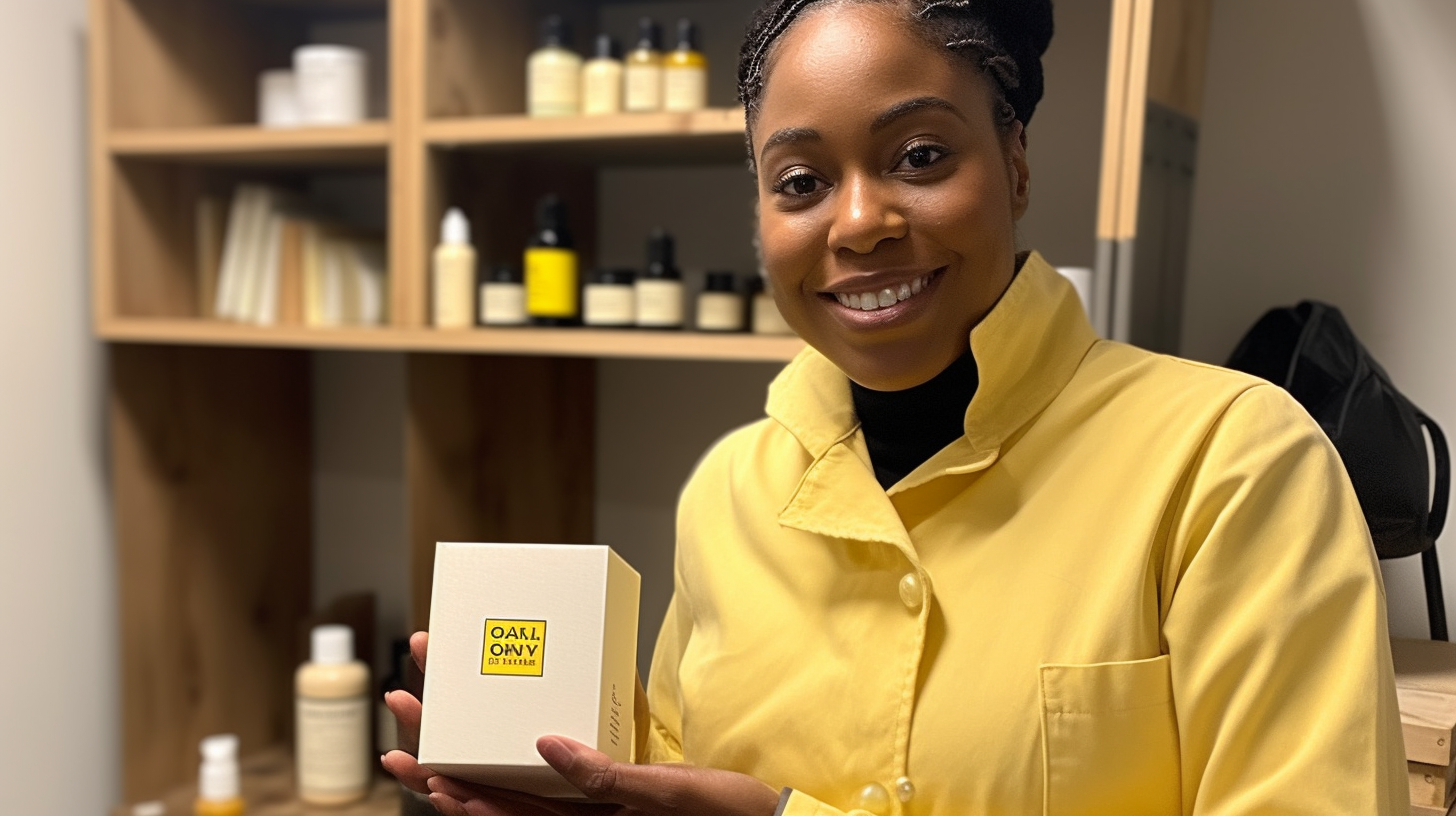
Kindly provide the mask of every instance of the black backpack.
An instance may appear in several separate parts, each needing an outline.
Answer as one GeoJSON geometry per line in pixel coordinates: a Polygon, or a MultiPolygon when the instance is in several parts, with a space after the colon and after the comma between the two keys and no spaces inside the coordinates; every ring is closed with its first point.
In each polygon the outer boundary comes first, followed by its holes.
{"type": "Polygon", "coordinates": [[[1450,462],[1441,428],[1395,388],[1384,370],[1371,356],[1334,306],[1307,300],[1295,307],[1273,309],[1265,314],[1240,342],[1226,365],[1283,386],[1316,420],[1334,444],[1345,465],[1367,521],[1379,559],[1422,555],[1432,639],[1447,640],[1443,599],[1434,544],[1444,525],[1450,489],[1450,462]],[[1430,493],[1431,470],[1422,428],[1429,433],[1434,457],[1435,491],[1430,493]]]}

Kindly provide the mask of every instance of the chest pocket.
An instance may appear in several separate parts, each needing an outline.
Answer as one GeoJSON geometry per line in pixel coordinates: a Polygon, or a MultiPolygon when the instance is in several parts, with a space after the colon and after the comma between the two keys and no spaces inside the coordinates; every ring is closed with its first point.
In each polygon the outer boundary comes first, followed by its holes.
{"type": "Polygon", "coordinates": [[[1177,816],[1180,812],[1180,782],[1178,736],[1172,698],[1168,655],[1144,660],[1080,665],[1041,665],[1040,681],[1044,774],[1044,816],[1177,816]]]}

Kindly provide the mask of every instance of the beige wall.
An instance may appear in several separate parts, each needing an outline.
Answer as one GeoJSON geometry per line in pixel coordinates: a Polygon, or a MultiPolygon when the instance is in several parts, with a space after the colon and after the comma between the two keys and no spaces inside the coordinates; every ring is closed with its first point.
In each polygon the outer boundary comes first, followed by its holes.
{"type": "MultiPolygon", "coordinates": [[[[1404,392],[1452,432],[1456,430],[1456,383],[1451,376],[1456,347],[1456,209],[1451,202],[1456,180],[1456,6],[1445,0],[1222,0],[1214,5],[1211,55],[1184,317],[1184,353],[1196,358],[1222,362],[1244,331],[1269,307],[1314,297],[1337,305],[1404,392]]],[[[1394,632],[1424,637],[1426,626],[1418,560],[1384,564],[1394,632]]],[[[1449,584],[1456,579],[1456,551],[1449,533],[1441,549],[1449,584]]]]}
{"type": "Polygon", "coordinates": [[[88,312],[83,98],[84,0],[6,1],[0,4],[0,109],[0,244],[5,262],[0,275],[0,565],[0,614],[11,634],[0,663],[8,690],[0,766],[5,812],[53,816],[105,813],[119,791],[114,564],[108,531],[102,412],[103,354],[89,334],[88,312]]]}

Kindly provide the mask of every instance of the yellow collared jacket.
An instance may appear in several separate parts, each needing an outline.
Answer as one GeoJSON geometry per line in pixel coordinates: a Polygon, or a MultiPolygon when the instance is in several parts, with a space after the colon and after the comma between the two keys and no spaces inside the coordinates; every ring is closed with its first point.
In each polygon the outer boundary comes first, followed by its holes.
{"type": "Polygon", "coordinates": [[[999,303],[969,336],[981,384],[965,415],[965,434],[886,491],[875,480],[844,374],[812,349],[792,361],[770,388],[766,419],[730,434],[707,454],[681,496],[674,596],[657,645],[649,685],[651,727],[643,761],[679,761],[748,773],[786,791],[781,812],[793,816],[841,814],[1008,816],[1401,816],[1410,812],[1381,581],[1365,523],[1337,454],[1313,420],[1280,389],[1255,378],[1096,339],[1073,289],[1033,253],[999,303]]]}

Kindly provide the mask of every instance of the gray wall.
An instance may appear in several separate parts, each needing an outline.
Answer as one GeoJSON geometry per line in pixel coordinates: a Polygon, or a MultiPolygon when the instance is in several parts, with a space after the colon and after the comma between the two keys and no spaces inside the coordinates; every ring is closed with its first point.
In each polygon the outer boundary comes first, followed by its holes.
{"type": "MultiPolygon", "coordinates": [[[[1400,388],[1449,431],[1456,430],[1456,384],[1451,375],[1456,346],[1456,209],[1452,203],[1456,173],[1456,6],[1446,0],[1222,0],[1214,5],[1211,60],[1196,193],[1183,335],[1185,355],[1221,362],[1245,330],[1269,307],[1315,297],[1339,306],[1400,388]]],[[[1426,625],[1418,560],[1384,564],[1393,632],[1425,637],[1426,625]]],[[[1456,548],[1449,533],[1440,548],[1448,576],[1456,575],[1456,548]]]]}
{"type": "Polygon", "coordinates": [[[89,332],[86,229],[83,0],[7,1],[0,3],[0,106],[6,111],[0,130],[0,244],[5,262],[0,278],[0,559],[0,615],[14,635],[0,658],[0,671],[7,680],[6,738],[0,741],[0,783],[6,812],[58,816],[105,813],[119,792],[115,566],[108,528],[103,431],[103,353],[89,332]]]}

